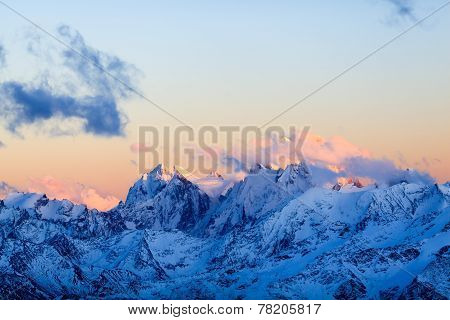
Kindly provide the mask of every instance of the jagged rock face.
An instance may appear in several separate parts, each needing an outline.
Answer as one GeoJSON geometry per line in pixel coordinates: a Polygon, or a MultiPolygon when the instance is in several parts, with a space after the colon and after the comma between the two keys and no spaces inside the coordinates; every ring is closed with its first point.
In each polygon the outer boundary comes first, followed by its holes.
{"type": "Polygon", "coordinates": [[[291,164],[286,167],[285,170],[281,170],[278,174],[276,179],[276,183],[284,189],[290,193],[296,195],[304,192],[313,186],[311,173],[307,167],[306,163],[303,162],[299,164],[291,164]]]}
{"type": "Polygon", "coordinates": [[[0,220],[0,226],[4,226],[4,230],[9,230],[19,236],[36,241],[38,238],[42,240],[52,236],[56,232],[63,232],[76,238],[88,238],[98,236],[105,236],[120,232],[126,229],[121,217],[114,212],[107,213],[94,210],[89,210],[83,205],[76,205],[66,200],[49,200],[45,195],[39,194],[32,194],[14,193],[3,201],[3,214],[0,220]]]}
{"type": "Polygon", "coordinates": [[[431,299],[436,300],[449,299],[450,287],[450,245],[446,245],[437,252],[435,260],[428,265],[414,280],[410,285],[408,285],[401,295],[399,299],[418,299],[429,300],[431,299]]]}
{"type": "Polygon", "coordinates": [[[364,186],[359,179],[355,178],[349,178],[337,182],[332,188],[333,190],[338,191],[342,190],[343,188],[350,189],[350,190],[353,188],[363,188],[364,186]]]}
{"type": "Polygon", "coordinates": [[[389,187],[364,187],[345,192],[311,186],[308,173],[298,166],[284,171],[260,167],[255,173],[231,188],[222,202],[208,210],[209,198],[193,184],[178,174],[158,170],[134,185],[126,202],[109,212],[100,212],[65,201],[56,201],[39,194],[15,194],[0,202],[0,298],[7,299],[301,299],[448,299],[450,295],[450,214],[448,185],[423,185],[402,183],[389,187]]]}
{"type": "Polygon", "coordinates": [[[209,208],[210,200],[208,196],[195,185],[189,181],[176,171],[171,173],[159,166],[144,178],[141,179],[131,188],[125,204],[112,211],[120,212],[124,220],[127,225],[138,229],[169,230],[176,229],[186,231],[190,231],[204,218],[205,214],[209,208]]]}
{"type": "Polygon", "coordinates": [[[169,182],[173,178],[173,174],[168,170],[163,167],[163,165],[158,165],[149,173],[143,175],[130,189],[126,201],[126,205],[130,206],[153,199],[169,182]]]}

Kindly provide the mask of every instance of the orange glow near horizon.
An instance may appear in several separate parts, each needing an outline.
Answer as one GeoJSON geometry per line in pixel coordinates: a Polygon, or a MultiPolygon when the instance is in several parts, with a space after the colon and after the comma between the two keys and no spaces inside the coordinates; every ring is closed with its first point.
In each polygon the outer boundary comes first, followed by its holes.
{"type": "MultiPolygon", "coordinates": [[[[128,190],[139,177],[138,168],[132,161],[137,161],[137,153],[130,151],[130,141],[122,138],[102,139],[87,137],[81,139],[69,137],[49,138],[39,136],[26,140],[19,140],[0,151],[1,160],[0,173],[0,181],[4,181],[23,190],[48,193],[51,197],[68,199],[78,203],[85,202],[91,207],[106,209],[111,207],[121,199],[125,199],[128,190]]],[[[304,146],[303,152],[307,159],[318,160],[328,163],[327,167],[334,172],[342,171],[340,164],[343,159],[354,156],[373,157],[368,150],[360,148],[342,137],[336,136],[329,138],[311,134],[304,146]]],[[[431,163],[424,161],[416,163],[416,169],[427,171],[441,183],[446,182],[449,176],[449,161],[437,160],[431,163]]],[[[406,168],[405,164],[394,160],[397,165],[406,168]]]]}

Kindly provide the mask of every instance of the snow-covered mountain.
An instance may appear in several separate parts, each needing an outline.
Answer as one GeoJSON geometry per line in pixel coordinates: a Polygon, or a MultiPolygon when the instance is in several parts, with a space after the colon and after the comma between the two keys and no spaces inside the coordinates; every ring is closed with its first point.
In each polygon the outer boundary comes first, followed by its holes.
{"type": "Polygon", "coordinates": [[[203,218],[210,205],[210,200],[206,193],[202,191],[175,169],[172,172],[165,169],[162,165],[158,165],[156,168],[136,182],[129,192],[125,204],[122,203],[112,211],[119,213],[123,218],[125,224],[131,229],[136,229],[171,230],[176,229],[186,231],[193,229],[203,218]]]}
{"type": "Polygon", "coordinates": [[[307,190],[312,186],[311,177],[306,165],[302,163],[289,165],[285,170],[277,170],[258,164],[250,170],[250,174],[242,181],[229,190],[224,199],[211,213],[211,217],[206,232],[209,234],[224,234],[239,226],[252,224],[266,214],[280,209],[284,205],[292,199],[307,190]]]}
{"type": "MultiPolygon", "coordinates": [[[[313,185],[310,172],[305,164],[295,164],[278,170],[259,165],[242,181],[229,188],[226,194],[208,193],[175,170],[167,170],[159,166],[136,182],[130,190],[126,201],[108,212],[101,212],[65,201],[51,200],[41,194],[12,193],[0,203],[0,299],[124,299],[444,299],[450,298],[450,185],[399,183],[392,186],[364,186],[353,182],[339,188],[321,188],[313,185]]],[[[204,181],[219,183],[220,175],[214,173],[204,181]]]]}

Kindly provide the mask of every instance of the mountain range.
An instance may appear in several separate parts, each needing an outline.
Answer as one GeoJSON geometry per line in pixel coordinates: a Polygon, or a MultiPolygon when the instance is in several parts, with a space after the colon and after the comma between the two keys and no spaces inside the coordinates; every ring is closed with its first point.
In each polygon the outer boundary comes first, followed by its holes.
{"type": "Polygon", "coordinates": [[[450,295],[450,184],[420,184],[403,181],[390,185],[363,185],[355,178],[331,187],[315,186],[306,163],[297,163],[280,170],[257,164],[244,179],[226,188],[217,187],[214,193],[204,189],[205,184],[216,186],[226,182],[216,172],[197,183],[189,180],[176,170],[168,170],[161,165],[144,175],[130,188],[126,200],[106,213],[64,200],[51,200],[45,194],[23,193],[12,190],[0,204],[0,299],[448,299],[450,295]]]}

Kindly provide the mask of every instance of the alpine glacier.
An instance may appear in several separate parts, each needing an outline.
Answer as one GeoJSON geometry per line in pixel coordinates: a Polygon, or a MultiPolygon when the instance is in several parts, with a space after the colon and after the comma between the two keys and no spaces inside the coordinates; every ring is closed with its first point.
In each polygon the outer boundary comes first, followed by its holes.
{"type": "MultiPolygon", "coordinates": [[[[357,179],[328,188],[314,185],[310,172],[304,163],[288,165],[284,170],[257,165],[245,179],[229,187],[226,192],[207,192],[200,183],[193,183],[176,170],[170,171],[160,165],[137,181],[130,189],[126,201],[106,213],[64,200],[50,200],[43,194],[13,192],[0,202],[0,299],[448,299],[450,295],[450,184],[418,184],[402,182],[391,185],[362,185],[357,179]]],[[[214,172],[208,179],[224,180],[214,172]]]]}

